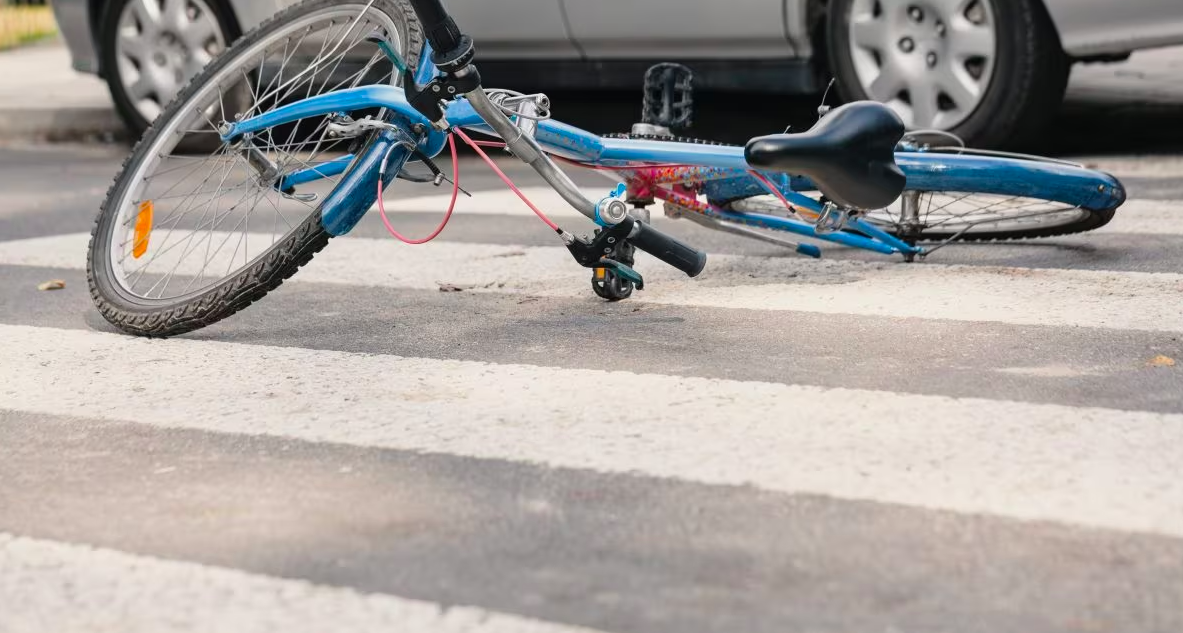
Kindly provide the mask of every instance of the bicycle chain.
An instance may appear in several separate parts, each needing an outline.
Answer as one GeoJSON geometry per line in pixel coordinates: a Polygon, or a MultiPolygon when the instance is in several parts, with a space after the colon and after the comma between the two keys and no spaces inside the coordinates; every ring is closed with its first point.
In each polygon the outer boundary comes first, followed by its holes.
{"type": "Polygon", "coordinates": [[[648,134],[614,133],[602,135],[606,138],[629,140],[649,140],[673,142],[690,144],[719,146],[730,147],[738,147],[733,144],[699,138],[648,134]]]}

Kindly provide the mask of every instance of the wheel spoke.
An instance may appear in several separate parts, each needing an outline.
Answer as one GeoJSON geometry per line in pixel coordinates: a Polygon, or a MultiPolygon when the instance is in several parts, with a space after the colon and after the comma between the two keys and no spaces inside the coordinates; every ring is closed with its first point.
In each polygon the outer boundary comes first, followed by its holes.
{"type": "Polygon", "coordinates": [[[869,91],[872,98],[883,102],[894,100],[907,86],[903,73],[894,63],[888,63],[883,66],[879,75],[871,85],[869,91]]]}
{"type": "Polygon", "coordinates": [[[156,86],[147,73],[141,73],[138,79],[128,88],[128,92],[131,97],[138,100],[147,98],[156,93],[156,86]]]}
{"type": "Polygon", "coordinates": [[[138,20],[141,32],[146,37],[156,36],[160,30],[162,18],[159,4],[157,0],[133,0],[131,7],[138,20]]]}
{"type": "Polygon", "coordinates": [[[972,77],[963,71],[959,73],[953,68],[946,64],[939,70],[935,82],[939,90],[947,96],[955,105],[955,109],[960,112],[970,110],[976,105],[981,95],[981,88],[972,77]]]}
{"type": "Polygon", "coordinates": [[[146,48],[144,38],[138,34],[127,34],[121,32],[118,38],[117,47],[126,55],[138,61],[142,65],[147,62],[146,48]]]}
{"type": "Polygon", "coordinates": [[[194,23],[186,21],[183,28],[178,33],[191,52],[204,51],[209,42],[217,39],[218,31],[210,16],[201,15],[194,23]]]}
{"type": "Polygon", "coordinates": [[[913,83],[909,86],[910,104],[912,112],[912,126],[918,128],[933,127],[939,111],[938,100],[938,94],[933,85],[927,82],[922,81],[913,83]]]}
{"type": "MultiPolygon", "coordinates": [[[[304,193],[315,193],[311,199],[282,195],[270,178],[260,178],[264,168],[251,165],[241,144],[218,143],[218,125],[239,116],[256,116],[293,100],[377,81],[392,82],[395,76],[380,65],[386,57],[364,37],[376,27],[392,33],[395,23],[371,7],[363,13],[354,6],[308,12],[309,17],[278,27],[267,40],[219,67],[171,119],[156,122],[159,130],[123,189],[112,224],[109,248],[116,282],[135,297],[164,302],[198,293],[236,274],[289,237],[342,179],[340,174],[300,186],[304,193]],[[204,156],[191,156],[177,149],[184,139],[219,146],[204,156]],[[150,239],[140,234],[139,220],[147,203],[153,208],[150,239]]],[[[260,131],[253,136],[256,147],[281,175],[314,167],[333,156],[345,155],[354,139],[328,137],[327,127],[334,117],[319,116],[260,131]]],[[[201,0],[133,0],[128,19],[157,30],[165,25],[190,52],[189,72],[208,61],[207,49],[221,38],[216,22],[201,0]]],[[[167,99],[176,88],[176,64],[158,69],[155,57],[132,79],[127,91],[134,100],[167,99]]],[[[121,30],[123,62],[134,70],[135,61],[156,52],[146,47],[134,23],[121,30]]]]}
{"type": "Polygon", "coordinates": [[[963,18],[966,12],[973,0],[928,0],[941,15],[959,18],[963,18]]]}
{"type": "Polygon", "coordinates": [[[851,29],[851,36],[854,43],[870,50],[882,51],[886,48],[887,38],[886,26],[881,19],[877,19],[869,15],[863,15],[856,17],[852,17],[851,29]]]}
{"type": "Polygon", "coordinates": [[[975,58],[993,58],[996,51],[996,39],[993,29],[965,22],[960,25],[954,25],[948,38],[949,50],[955,59],[961,62],[975,58]]]}
{"type": "MultiPolygon", "coordinates": [[[[921,192],[920,213],[920,233],[913,237],[924,240],[944,240],[954,236],[971,238],[980,233],[1004,234],[1066,226],[1078,222],[1089,212],[1078,207],[1054,201],[1028,197],[968,192],[921,192]]],[[[731,203],[732,209],[741,212],[775,214],[784,209],[782,203],[772,196],[760,195],[731,203]]],[[[898,234],[904,221],[897,202],[895,210],[891,206],[865,213],[865,218],[870,222],[898,234]]]]}

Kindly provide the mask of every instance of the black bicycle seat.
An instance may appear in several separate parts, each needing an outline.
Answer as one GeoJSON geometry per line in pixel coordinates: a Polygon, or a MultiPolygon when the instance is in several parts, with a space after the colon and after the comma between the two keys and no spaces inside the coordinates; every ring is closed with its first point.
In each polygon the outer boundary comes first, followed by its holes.
{"type": "Polygon", "coordinates": [[[800,134],[778,134],[754,138],[746,146],[745,155],[749,166],[808,176],[823,194],[836,203],[845,207],[861,209],[874,209],[886,207],[903,193],[906,177],[894,162],[894,149],[906,130],[900,118],[888,107],[877,102],[861,101],[847,104],[833,110],[808,131],[800,134]]]}

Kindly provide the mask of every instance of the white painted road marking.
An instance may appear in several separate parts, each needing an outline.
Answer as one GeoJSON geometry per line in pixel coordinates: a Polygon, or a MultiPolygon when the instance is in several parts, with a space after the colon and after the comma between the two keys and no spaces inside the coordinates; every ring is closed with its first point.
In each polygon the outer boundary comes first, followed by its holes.
{"type": "MultiPolygon", "coordinates": [[[[1043,326],[1067,326],[1183,333],[1183,274],[921,264],[908,265],[893,261],[865,262],[715,255],[709,258],[706,271],[695,280],[639,252],[637,264],[649,283],[633,300],[667,305],[949,320],[1043,326]]],[[[528,247],[442,242],[410,247],[389,239],[343,238],[334,241],[294,277],[292,281],[414,289],[435,289],[443,282],[479,292],[520,293],[546,297],[591,298],[587,271],[576,266],[562,247],[528,247]]],[[[73,234],[0,243],[0,265],[18,265],[84,269],[88,235],[73,234]]],[[[199,270],[202,258],[192,258],[179,268],[179,274],[199,270]]],[[[249,239],[266,241],[266,235],[249,239]]]]}
{"type": "Polygon", "coordinates": [[[1065,157],[1065,159],[1084,165],[1089,168],[1107,172],[1119,178],[1174,178],[1183,177],[1183,157],[1176,155],[1129,155],[1125,156],[1085,156],[1065,157]]]}
{"type": "Polygon", "coordinates": [[[0,533],[0,633],[90,633],[96,631],[159,633],[231,631],[238,633],[324,633],[329,631],[423,633],[595,633],[590,629],[556,624],[470,607],[450,606],[380,594],[363,594],[356,591],[193,563],[175,561],[0,533]]]}
{"type": "Polygon", "coordinates": [[[753,485],[771,491],[819,494],[916,506],[1183,536],[1183,415],[671,376],[414,358],[187,340],[146,340],[111,334],[21,326],[0,326],[0,408],[28,413],[84,417],[239,434],[264,434],[293,438],[673,478],[709,484],[753,485]],[[619,394],[619,408],[604,417],[602,393],[619,394]]]}
{"type": "Polygon", "coordinates": [[[1137,200],[1128,202],[1118,209],[1116,214],[1111,222],[1098,230],[1098,232],[1161,235],[1183,235],[1183,201],[1175,200],[1137,200]]]}

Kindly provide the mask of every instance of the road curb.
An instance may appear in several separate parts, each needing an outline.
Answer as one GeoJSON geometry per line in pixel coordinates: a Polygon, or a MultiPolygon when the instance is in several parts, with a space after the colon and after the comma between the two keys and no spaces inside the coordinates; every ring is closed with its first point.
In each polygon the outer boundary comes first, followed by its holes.
{"type": "Polygon", "coordinates": [[[77,107],[70,108],[34,109],[30,108],[14,109],[0,109],[0,141],[45,142],[82,142],[99,141],[108,142],[126,139],[126,131],[122,122],[112,109],[97,107],[77,107]]]}

